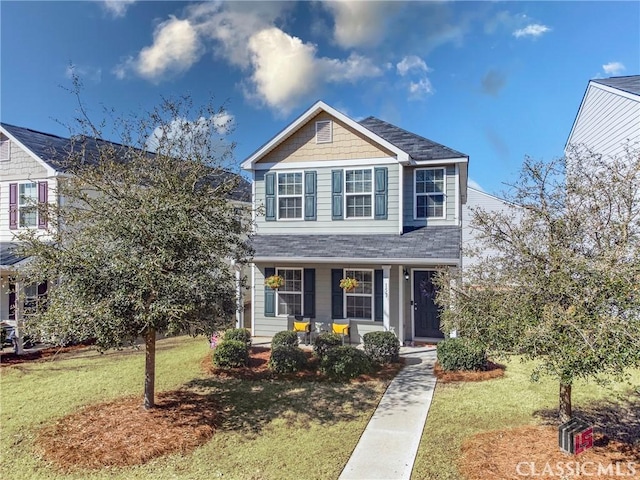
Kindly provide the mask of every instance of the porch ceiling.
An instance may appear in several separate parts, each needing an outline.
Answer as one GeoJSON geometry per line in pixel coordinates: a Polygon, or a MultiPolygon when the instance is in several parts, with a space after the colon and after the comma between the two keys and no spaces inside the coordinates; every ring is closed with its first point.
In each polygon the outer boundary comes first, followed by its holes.
{"type": "Polygon", "coordinates": [[[347,260],[352,263],[378,263],[401,264],[419,263],[434,264],[459,264],[461,247],[461,228],[448,226],[432,226],[419,228],[401,235],[389,234],[354,235],[293,235],[289,234],[273,235],[257,235],[252,239],[255,250],[254,261],[291,260],[303,260],[322,263],[337,260],[347,260]]]}

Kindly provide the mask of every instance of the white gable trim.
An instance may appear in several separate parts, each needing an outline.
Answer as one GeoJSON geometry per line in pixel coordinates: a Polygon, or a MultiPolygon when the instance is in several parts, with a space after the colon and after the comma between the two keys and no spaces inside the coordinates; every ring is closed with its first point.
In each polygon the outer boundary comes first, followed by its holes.
{"type": "Polygon", "coordinates": [[[332,167],[349,168],[354,166],[386,165],[395,163],[396,159],[392,157],[381,158],[344,160],[336,160],[305,162],[284,162],[262,163],[255,164],[253,169],[256,171],[261,170],[283,170],[304,169],[328,167],[332,167]]]}
{"type": "Polygon", "coordinates": [[[21,142],[14,137],[9,131],[0,125],[0,131],[9,138],[11,142],[13,142],[19,146],[23,150],[28,153],[30,157],[31,157],[47,170],[48,177],[53,177],[59,175],[59,172],[48,164],[27,147],[21,142]]]}
{"type": "Polygon", "coordinates": [[[283,142],[311,119],[319,113],[323,111],[334,117],[388,150],[394,152],[397,156],[397,161],[404,163],[409,162],[409,154],[401,150],[396,146],[380,137],[347,116],[343,114],[321,101],[318,101],[310,108],[300,116],[293,122],[259,149],[241,164],[242,169],[253,170],[255,163],[272,150],[283,142]]]}

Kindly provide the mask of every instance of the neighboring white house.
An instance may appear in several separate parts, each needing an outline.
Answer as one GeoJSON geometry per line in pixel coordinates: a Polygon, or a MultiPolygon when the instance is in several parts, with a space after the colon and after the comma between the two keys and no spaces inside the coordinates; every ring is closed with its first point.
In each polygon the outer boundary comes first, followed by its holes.
{"type": "Polygon", "coordinates": [[[269,336],[288,328],[289,315],[311,318],[317,326],[350,322],[352,340],[357,341],[368,331],[395,331],[402,342],[442,337],[431,278],[436,267],[459,267],[461,263],[461,211],[466,200],[468,156],[452,149],[373,117],[357,122],[322,102],[317,102],[247,159],[241,166],[252,174],[254,207],[264,207],[264,214],[255,219],[252,316],[252,334],[269,336]],[[265,286],[265,278],[276,274],[284,278],[285,286],[275,290],[265,286]],[[358,279],[358,286],[353,292],[340,289],[340,280],[346,277],[358,279]]]}
{"type": "Polygon", "coordinates": [[[567,141],[565,152],[568,153],[570,146],[585,146],[594,152],[609,156],[617,156],[623,154],[625,145],[640,147],[640,75],[617,77],[590,80],[578,111],[567,141]]]}

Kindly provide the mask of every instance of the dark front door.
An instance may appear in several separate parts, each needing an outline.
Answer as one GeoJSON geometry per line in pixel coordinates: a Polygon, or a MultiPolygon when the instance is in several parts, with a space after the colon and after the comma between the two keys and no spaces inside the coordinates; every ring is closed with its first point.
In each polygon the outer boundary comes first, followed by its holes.
{"type": "Polygon", "coordinates": [[[413,295],[414,321],[414,337],[428,337],[443,338],[444,336],[440,329],[440,325],[439,310],[435,303],[435,286],[432,282],[432,277],[435,272],[429,271],[414,270],[413,274],[414,278],[413,295]]]}

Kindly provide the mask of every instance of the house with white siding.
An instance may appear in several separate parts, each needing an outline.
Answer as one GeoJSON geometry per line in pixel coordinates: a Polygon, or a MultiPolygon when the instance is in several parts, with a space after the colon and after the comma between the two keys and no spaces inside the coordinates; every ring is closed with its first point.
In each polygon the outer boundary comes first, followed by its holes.
{"type": "Polygon", "coordinates": [[[566,144],[565,152],[569,152],[571,147],[588,147],[591,151],[610,157],[623,155],[625,146],[640,148],[640,75],[590,80],[575,119],[566,144]]]}
{"type": "Polygon", "coordinates": [[[359,341],[369,331],[394,331],[402,342],[442,338],[438,311],[434,302],[433,273],[439,268],[457,268],[461,267],[462,207],[467,200],[467,155],[373,117],[356,121],[322,102],[317,102],[243,162],[242,167],[251,174],[255,212],[254,261],[252,268],[252,334],[269,336],[290,328],[290,316],[311,319],[317,330],[328,330],[332,323],[350,323],[352,341],[359,341]],[[281,287],[273,289],[265,285],[265,279],[277,275],[285,281],[281,287]],[[346,278],[356,279],[358,285],[352,290],[341,289],[340,281],[346,278]]]}

